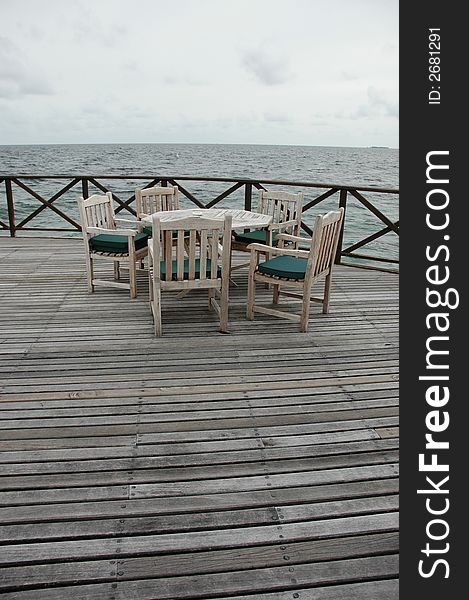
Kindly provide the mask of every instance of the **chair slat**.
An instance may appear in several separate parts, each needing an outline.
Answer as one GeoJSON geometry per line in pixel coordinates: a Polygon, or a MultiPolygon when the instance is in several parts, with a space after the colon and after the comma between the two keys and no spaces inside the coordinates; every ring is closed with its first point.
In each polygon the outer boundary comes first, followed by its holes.
{"type": "Polygon", "coordinates": [[[165,266],[165,281],[172,281],[172,231],[167,229],[164,233],[164,252],[165,258],[164,256],[165,266]]]}
{"type": "Polygon", "coordinates": [[[324,270],[324,266],[327,261],[327,255],[329,247],[329,243],[331,235],[331,225],[324,227],[322,227],[321,238],[317,261],[314,268],[314,275],[318,275],[324,270]]]}
{"type": "Polygon", "coordinates": [[[102,204],[101,207],[101,219],[104,226],[107,226],[108,222],[107,216],[106,205],[102,204]]]}
{"type": "Polygon", "coordinates": [[[96,206],[92,205],[94,206],[90,206],[89,211],[89,222],[93,224],[92,226],[97,226],[97,219],[96,214],[97,216],[96,207],[96,206]]]}
{"type": "Polygon", "coordinates": [[[161,280],[161,261],[163,257],[163,252],[161,226],[159,219],[154,219],[152,226],[152,238],[150,242],[153,247],[153,258],[154,262],[153,267],[154,271],[153,275],[157,280],[161,280]]]}
{"type": "Polygon", "coordinates": [[[327,247],[327,253],[325,257],[325,262],[323,266],[323,270],[328,269],[333,259],[333,253],[334,239],[337,233],[337,223],[329,225],[329,233],[327,243],[326,241],[327,247]]]}
{"type": "Polygon", "coordinates": [[[207,243],[208,243],[207,236],[207,230],[203,229],[200,233],[200,243],[199,276],[200,280],[205,280],[206,278],[207,252],[208,248],[207,243]]]}
{"type": "Polygon", "coordinates": [[[216,229],[217,230],[212,230],[210,242],[210,254],[211,266],[210,279],[217,279],[218,263],[218,247],[220,234],[220,230],[216,229]]]}
{"type": "Polygon", "coordinates": [[[113,204],[114,203],[110,202],[106,204],[105,203],[106,217],[106,223],[108,228],[112,228],[114,229],[116,228],[115,221],[115,216],[113,204]]]}
{"type": "Polygon", "coordinates": [[[190,230],[189,239],[189,280],[193,280],[195,277],[195,271],[196,249],[196,230],[190,230]]]}
{"type": "Polygon", "coordinates": [[[184,278],[184,230],[177,230],[177,247],[176,251],[177,271],[177,277],[178,281],[182,281],[184,278]]]}

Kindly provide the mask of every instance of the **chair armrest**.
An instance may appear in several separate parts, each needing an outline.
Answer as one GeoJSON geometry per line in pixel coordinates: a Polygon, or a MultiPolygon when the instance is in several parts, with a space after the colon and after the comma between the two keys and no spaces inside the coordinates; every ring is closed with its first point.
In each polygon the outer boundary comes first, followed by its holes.
{"type": "Polygon", "coordinates": [[[140,213],[136,218],[138,223],[143,223],[144,220],[146,222],[144,223],[148,226],[152,226],[152,215],[150,214],[144,213],[140,213]]]}
{"type": "Polygon", "coordinates": [[[124,229],[108,229],[96,227],[87,227],[86,230],[87,233],[102,234],[122,235],[123,236],[130,237],[128,236],[134,237],[138,232],[134,230],[124,229]]]}
{"type": "Polygon", "coordinates": [[[114,218],[115,222],[119,224],[124,224],[131,225],[135,227],[136,227],[138,233],[144,232],[143,231],[144,226],[142,222],[143,221],[138,220],[138,219],[134,221],[129,219],[114,218]]]}
{"type": "Polygon", "coordinates": [[[305,250],[297,250],[281,248],[274,247],[261,244],[253,243],[255,244],[250,244],[247,248],[251,250],[251,253],[258,252],[267,253],[273,255],[277,255],[292,256],[300,258],[308,258],[310,253],[305,250]]]}
{"type": "Polygon", "coordinates": [[[282,239],[286,240],[299,242],[311,244],[312,239],[308,238],[305,238],[300,236],[290,235],[292,234],[279,233],[277,237],[278,239],[282,239]]]}
{"type": "Polygon", "coordinates": [[[123,223],[137,226],[141,223],[140,222],[139,220],[134,220],[118,218],[117,217],[113,220],[117,223],[123,223]]]}
{"type": "Polygon", "coordinates": [[[302,244],[308,246],[310,246],[312,242],[312,239],[299,236],[296,236],[288,234],[287,234],[282,233],[278,234],[277,239],[279,242],[284,241],[288,241],[295,242],[295,244],[302,244]]]}
{"type": "Polygon", "coordinates": [[[272,246],[269,246],[265,244],[255,243],[250,243],[246,248],[252,252],[260,252],[264,253],[268,251],[273,251],[277,249],[272,246]]]}
{"type": "Polygon", "coordinates": [[[268,227],[273,230],[278,230],[285,229],[285,228],[293,226],[298,225],[298,221],[296,220],[289,220],[291,221],[286,221],[278,223],[273,223],[268,227]]]}

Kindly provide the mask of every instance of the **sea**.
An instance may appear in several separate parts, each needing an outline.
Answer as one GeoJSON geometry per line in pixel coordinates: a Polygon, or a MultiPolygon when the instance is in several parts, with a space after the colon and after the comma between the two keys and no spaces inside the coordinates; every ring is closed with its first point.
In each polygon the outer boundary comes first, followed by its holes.
{"type": "MultiPolygon", "coordinates": [[[[33,178],[24,182],[45,199],[49,199],[68,183],[73,176],[92,176],[125,201],[133,194],[136,187],[142,187],[148,182],[132,178],[136,176],[147,176],[149,182],[156,177],[177,179],[181,176],[194,176],[240,178],[298,181],[324,184],[324,189],[278,186],[268,185],[267,189],[288,189],[292,191],[304,191],[306,204],[334,185],[367,186],[397,189],[399,181],[399,150],[380,146],[364,148],[274,145],[184,144],[66,144],[60,145],[0,145],[0,181],[3,175],[34,176],[62,175],[70,179],[58,180],[33,178]],[[105,179],[112,175],[126,176],[125,180],[105,179]]],[[[343,243],[350,245],[386,227],[379,219],[349,195],[343,243]]],[[[183,181],[182,185],[205,204],[230,187],[231,183],[183,181]]],[[[358,250],[362,254],[398,258],[397,236],[392,232],[358,250]]],[[[398,219],[399,194],[363,192],[364,196],[394,222],[398,219]]],[[[39,200],[13,183],[16,224],[42,205],[39,200]]],[[[47,208],[41,211],[28,223],[27,227],[69,227],[68,223],[47,208]]],[[[79,184],[54,202],[55,206],[73,218],[78,219],[76,198],[82,194],[79,184]]],[[[302,220],[311,226],[316,214],[335,208],[339,202],[336,194],[305,213],[302,220]]],[[[222,201],[219,206],[243,208],[243,191],[239,190],[222,201]]],[[[0,221],[8,222],[4,184],[0,182],[0,221]]],[[[189,207],[194,205],[182,196],[182,207],[189,207]]],[[[90,194],[99,191],[90,186],[90,194]]],[[[35,234],[29,231],[17,235],[35,234]]],[[[63,232],[59,235],[75,235],[63,232]]]]}

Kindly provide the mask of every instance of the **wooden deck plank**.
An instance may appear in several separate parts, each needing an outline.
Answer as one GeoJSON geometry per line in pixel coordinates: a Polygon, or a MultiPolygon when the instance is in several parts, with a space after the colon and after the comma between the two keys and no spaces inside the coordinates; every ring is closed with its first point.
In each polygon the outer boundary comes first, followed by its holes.
{"type": "MultiPolygon", "coordinates": [[[[122,470],[121,465],[117,463],[112,471],[101,469],[95,472],[72,472],[63,469],[59,474],[46,473],[40,474],[3,475],[0,481],[3,491],[14,490],[61,488],[65,474],[68,487],[94,486],[128,484],[141,484],[159,482],[194,481],[203,477],[207,478],[236,477],[246,475],[253,476],[265,473],[265,457],[261,452],[257,452],[257,461],[235,463],[228,460],[224,464],[218,465],[211,464],[184,466],[175,468],[166,466],[164,459],[146,469],[129,466],[130,470],[122,470]]],[[[377,464],[396,463],[398,456],[398,451],[366,452],[358,454],[337,455],[328,457],[276,460],[270,464],[270,473],[274,474],[345,467],[377,464]]]]}
{"type": "MultiPolygon", "coordinates": [[[[398,320],[398,279],[393,274],[338,267],[334,275],[331,314],[323,315],[313,306],[310,333],[300,334],[293,323],[261,315],[252,322],[245,320],[246,271],[234,271],[236,285],[231,290],[230,335],[218,334],[216,318],[206,311],[205,295],[195,291],[180,300],[163,298],[164,338],[155,339],[148,307],[145,276],[140,276],[138,299],[132,301],[120,290],[100,289],[91,297],[86,291],[81,241],[69,239],[0,238],[0,356],[0,543],[0,590],[6,599],[29,600],[96,599],[103,600],[229,597],[233,599],[292,600],[397,600],[398,320]]],[[[259,287],[259,297],[268,302],[268,291],[259,287]]],[[[289,300],[290,308],[298,311],[299,304],[289,300]]]]}
{"type": "MultiPolygon", "coordinates": [[[[275,445],[276,440],[271,440],[273,447],[262,446],[257,442],[249,440],[250,444],[243,442],[235,445],[242,449],[230,451],[230,445],[222,444],[219,452],[202,452],[180,453],[176,450],[173,455],[169,447],[166,453],[158,447],[146,448],[147,452],[143,452],[141,448],[137,455],[131,447],[127,452],[119,452],[113,447],[104,449],[107,454],[96,459],[96,453],[71,450],[48,450],[32,452],[5,452],[0,455],[2,466],[2,475],[29,475],[84,472],[91,473],[95,471],[182,467],[208,465],[220,465],[255,462],[262,460],[284,460],[290,458],[296,459],[342,455],[350,456],[354,454],[384,450],[393,450],[398,448],[398,440],[381,438],[368,429],[343,433],[315,436],[304,436],[297,439],[292,436],[278,446],[275,445]],[[320,443],[313,445],[319,439],[320,443]],[[322,443],[327,441],[335,443],[322,443]]],[[[203,443],[198,446],[193,444],[195,450],[201,447],[203,443]]],[[[213,451],[215,443],[210,443],[213,451]]]]}
{"type": "Polygon", "coordinates": [[[273,506],[277,509],[288,504],[298,502],[309,503],[367,497],[375,495],[395,494],[398,490],[398,478],[372,480],[365,482],[350,482],[338,484],[299,487],[292,489],[281,488],[275,491],[275,499],[270,490],[259,490],[252,492],[219,494],[198,496],[172,497],[170,504],[165,498],[149,498],[128,500],[75,502],[45,504],[27,505],[0,508],[0,522],[5,524],[26,522],[33,523],[48,521],[94,518],[104,518],[138,516],[161,514],[200,513],[224,510],[237,510],[242,508],[265,507],[273,506]]]}
{"type": "Polygon", "coordinates": [[[347,516],[398,510],[398,496],[395,494],[384,495],[338,501],[320,502],[313,504],[286,505],[282,507],[266,507],[249,509],[237,509],[217,512],[168,515],[147,515],[143,517],[133,517],[122,519],[101,519],[35,523],[34,528],[27,524],[0,525],[0,541],[5,542],[12,542],[19,539],[33,541],[76,539],[99,537],[113,537],[118,532],[120,536],[176,531],[184,531],[259,525],[277,523],[285,523],[327,517],[347,516]]]}
{"type": "Polygon", "coordinates": [[[264,526],[184,532],[170,534],[123,536],[81,540],[33,543],[10,544],[7,551],[0,556],[0,565],[54,561],[76,560],[82,558],[92,558],[141,555],[151,553],[160,554],[206,550],[218,548],[244,547],[279,543],[285,540],[296,541],[311,539],[323,539],[364,533],[396,531],[398,524],[397,512],[302,522],[286,523],[264,526]]]}
{"type": "MultiPolygon", "coordinates": [[[[74,586],[71,590],[73,597],[83,600],[102,598],[125,600],[132,598],[159,600],[166,600],[178,598],[211,598],[232,596],[235,592],[261,592],[299,588],[310,585],[321,585],[335,583],[373,581],[372,587],[375,593],[380,590],[380,585],[373,582],[378,579],[395,578],[399,567],[396,554],[371,557],[322,562],[305,565],[274,567],[244,571],[223,572],[222,576],[218,574],[203,574],[195,576],[185,576],[134,581],[121,581],[117,584],[98,584],[91,586],[74,586]]],[[[4,597],[8,600],[41,600],[46,598],[57,600],[63,597],[65,588],[48,590],[34,590],[34,592],[7,593],[4,597]]],[[[341,597],[350,600],[350,596],[341,597]]],[[[330,599],[338,597],[329,595],[330,599]]]]}
{"type": "MultiPolygon", "coordinates": [[[[394,426],[399,422],[396,416],[363,419],[353,419],[346,421],[311,423],[297,423],[293,424],[256,427],[224,429],[213,429],[160,431],[156,433],[137,433],[126,435],[106,435],[53,438],[49,436],[38,438],[22,437],[22,433],[19,429],[15,439],[3,439],[1,447],[5,452],[12,450],[28,450],[61,448],[79,451],[89,448],[86,452],[96,451],[100,452],[99,448],[104,448],[113,446],[120,447],[122,451],[130,447],[136,455],[144,455],[150,452],[149,446],[160,445],[167,443],[183,443],[195,441],[231,440],[253,438],[264,444],[271,437],[277,435],[284,436],[298,434],[318,434],[316,444],[328,438],[318,437],[333,432],[340,432],[394,426]]],[[[175,452],[184,453],[183,446],[175,447],[175,452]]],[[[376,431],[372,431],[371,437],[377,437],[376,431]]],[[[0,457],[4,455],[0,451],[0,457]]],[[[118,449],[115,454],[119,455],[118,449]]]]}
{"type": "Polygon", "coordinates": [[[276,545],[260,546],[250,549],[240,548],[210,551],[202,551],[192,555],[188,553],[129,558],[121,558],[116,561],[102,560],[34,565],[34,570],[29,566],[21,566],[0,568],[0,591],[22,586],[27,577],[29,586],[47,585],[52,580],[62,585],[71,584],[78,580],[87,580],[100,582],[116,580],[117,572],[119,580],[128,580],[153,577],[157,575],[168,577],[173,576],[219,572],[228,566],[234,571],[243,569],[285,565],[286,560],[290,564],[312,561],[349,558],[356,556],[385,554],[397,552],[398,546],[398,533],[392,532],[330,539],[288,543],[283,550],[276,545]]]}

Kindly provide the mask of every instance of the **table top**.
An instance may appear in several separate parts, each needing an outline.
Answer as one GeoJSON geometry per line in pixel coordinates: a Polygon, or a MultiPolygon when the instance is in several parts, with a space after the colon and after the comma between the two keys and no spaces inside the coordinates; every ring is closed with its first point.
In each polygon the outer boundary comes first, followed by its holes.
{"type": "MultiPolygon", "coordinates": [[[[272,216],[254,212],[237,209],[223,208],[216,208],[204,209],[193,207],[195,208],[170,211],[163,211],[155,213],[159,217],[161,221],[169,221],[180,218],[189,217],[202,216],[215,219],[222,218],[226,215],[232,215],[232,229],[243,228],[257,229],[268,227],[273,220],[272,216]]],[[[151,216],[141,218],[144,223],[151,225],[151,216]]]]}

